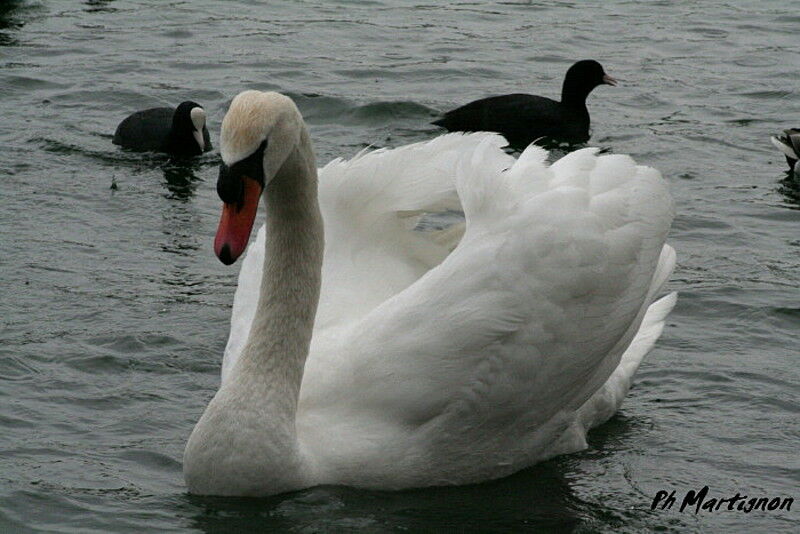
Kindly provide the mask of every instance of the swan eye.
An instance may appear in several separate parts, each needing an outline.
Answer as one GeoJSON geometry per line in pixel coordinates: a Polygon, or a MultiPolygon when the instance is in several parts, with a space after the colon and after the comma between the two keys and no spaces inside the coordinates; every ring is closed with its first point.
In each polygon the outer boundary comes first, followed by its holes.
{"type": "Polygon", "coordinates": [[[217,184],[217,191],[220,198],[223,202],[233,204],[241,203],[244,190],[242,178],[245,176],[254,180],[264,187],[263,157],[268,143],[265,139],[255,151],[248,157],[229,166],[222,162],[220,168],[217,184]]]}
{"type": "Polygon", "coordinates": [[[220,165],[219,175],[217,183],[217,191],[218,195],[223,202],[230,204],[239,204],[242,198],[243,188],[243,183],[240,177],[235,176],[231,168],[224,163],[220,165]]]}

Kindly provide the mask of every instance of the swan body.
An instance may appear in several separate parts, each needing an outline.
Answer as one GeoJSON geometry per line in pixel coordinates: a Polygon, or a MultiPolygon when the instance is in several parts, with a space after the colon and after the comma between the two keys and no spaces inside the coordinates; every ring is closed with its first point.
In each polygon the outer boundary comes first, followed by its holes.
{"type": "Polygon", "coordinates": [[[248,187],[235,188],[237,171],[248,184],[248,157],[262,164],[267,221],[244,257],[235,297],[221,385],[190,437],[184,457],[184,476],[192,494],[268,495],[324,483],[387,489],[469,483],[501,477],[550,457],[584,448],[586,432],[616,412],[644,355],[652,348],[676,299],[674,294],[655,300],[675,266],[675,253],[665,242],[673,214],[672,200],[659,173],[621,155],[598,156],[596,149],[579,150],[548,166],[544,149],[531,145],[517,160],[500,150],[505,143],[498,134],[451,134],[398,149],[364,152],[349,161],[335,160],[316,173],[310,141],[292,100],[277,94],[248,91],[236,96],[223,122],[221,149],[224,164],[218,189],[226,204],[215,246],[225,263],[242,252],[240,242],[229,234],[249,212],[248,187]],[[465,222],[444,230],[414,231],[420,212],[463,209],[465,222]]]}

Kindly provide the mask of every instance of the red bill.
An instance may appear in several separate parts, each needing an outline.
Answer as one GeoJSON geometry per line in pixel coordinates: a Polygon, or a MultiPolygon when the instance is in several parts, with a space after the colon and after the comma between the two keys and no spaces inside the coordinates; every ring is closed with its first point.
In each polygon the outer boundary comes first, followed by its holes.
{"type": "Polygon", "coordinates": [[[243,193],[241,201],[237,203],[224,203],[222,212],[214,244],[214,249],[217,256],[224,264],[229,265],[235,262],[246,248],[256,215],[262,190],[261,185],[256,181],[243,175],[243,193]]]}

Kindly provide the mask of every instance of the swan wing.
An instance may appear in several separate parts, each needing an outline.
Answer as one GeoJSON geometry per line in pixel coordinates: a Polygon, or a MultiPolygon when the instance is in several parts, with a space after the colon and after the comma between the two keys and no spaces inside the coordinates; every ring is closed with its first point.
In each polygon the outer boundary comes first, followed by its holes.
{"type": "MultiPolygon", "coordinates": [[[[457,247],[446,259],[407,287],[330,336],[318,336],[306,365],[298,423],[315,458],[347,451],[327,465],[346,465],[333,479],[347,481],[346,456],[360,458],[360,466],[392,465],[392,478],[402,484],[463,482],[508,473],[552,453],[554,441],[575,424],[579,409],[606,384],[639,331],[646,312],[674,266],[674,253],[664,244],[673,216],[672,198],[658,172],[621,155],[598,156],[596,148],[572,152],[548,168],[545,151],[532,145],[509,167],[494,164],[497,147],[485,139],[468,158],[459,159],[455,183],[466,218],[466,232],[457,247]],[[429,462],[425,469],[408,469],[408,473],[427,473],[431,480],[404,481],[396,475],[402,462],[429,462]],[[315,443],[325,442],[326,450],[315,450],[315,443]]],[[[652,346],[641,341],[639,359],[652,346]]]]}
{"type": "MultiPolygon", "coordinates": [[[[487,159],[480,164],[498,172],[513,165],[515,160],[499,149],[507,143],[499,134],[483,132],[470,134],[452,133],[427,141],[392,149],[364,150],[349,160],[334,159],[319,171],[319,201],[324,223],[326,241],[320,302],[316,318],[314,337],[321,337],[325,331],[336,331],[342,324],[351,324],[385,300],[403,290],[448,255],[463,234],[463,223],[438,231],[413,231],[422,213],[461,210],[455,179],[457,162],[472,155],[479,145],[496,148],[483,151],[487,159]]],[[[222,377],[224,381],[247,340],[257,305],[264,258],[265,229],[262,225],[244,255],[234,298],[229,337],[223,358],[222,377]]]]}
{"type": "Polygon", "coordinates": [[[247,341],[258,304],[263,267],[266,234],[264,225],[262,225],[256,235],[256,239],[251,241],[242,260],[231,313],[229,337],[224,351],[221,370],[221,384],[225,383],[229,376],[232,369],[247,341]]]}
{"type": "Polygon", "coordinates": [[[413,231],[419,224],[421,213],[458,210],[460,219],[461,202],[456,190],[456,171],[458,162],[470,157],[479,146],[491,147],[481,165],[498,170],[513,165],[514,159],[500,150],[506,141],[497,134],[456,134],[443,135],[433,140],[392,149],[363,152],[349,161],[335,160],[322,169],[320,181],[320,205],[325,223],[326,245],[324,258],[321,296],[315,324],[315,335],[328,329],[351,325],[387,299],[401,292],[448,255],[463,233],[463,223],[443,231],[413,231]]]}
{"type": "MultiPolygon", "coordinates": [[[[455,165],[481,145],[499,149],[507,143],[500,134],[486,132],[474,133],[452,133],[439,136],[429,141],[415,143],[395,148],[364,149],[348,161],[337,157],[320,170],[320,202],[330,211],[336,211],[345,216],[352,216],[354,211],[359,214],[366,213],[371,217],[383,213],[421,210],[432,211],[451,209],[460,210],[461,206],[456,190],[455,177],[455,165]]],[[[513,164],[515,159],[499,150],[486,150],[484,155],[493,159],[500,158],[507,165],[513,164]]]]}

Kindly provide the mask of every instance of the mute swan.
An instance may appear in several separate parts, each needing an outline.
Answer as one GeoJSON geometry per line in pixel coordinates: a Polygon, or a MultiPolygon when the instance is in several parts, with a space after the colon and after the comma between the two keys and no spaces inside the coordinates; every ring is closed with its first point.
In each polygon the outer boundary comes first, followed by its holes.
{"type": "Polygon", "coordinates": [[[601,64],[593,60],[581,60],[572,65],[565,75],[560,102],[541,96],[520,93],[489,97],[477,100],[445,113],[442,118],[432,123],[451,131],[491,131],[501,133],[513,147],[523,148],[541,138],[570,143],[583,143],[589,140],[590,117],[586,105],[586,100],[591,91],[599,85],[617,85],[617,80],[605,73],[601,64]]]}
{"type": "Polygon", "coordinates": [[[218,192],[224,203],[214,251],[226,265],[243,253],[262,192],[267,220],[244,259],[235,298],[222,382],[189,438],[184,457],[184,475],[190,493],[258,497],[326,483],[385,489],[469,483],[505,476],[541,460],[585,447],[586,430],[615,413],[641,360],[659,336],[676,295],[653,301],[674,268],[675,252],[664,243],[672,218],[672,200],[658,172],[621,155],[598,156],[594,148],[573,152],[548,168],[544,149],[531,146],[516,160],[499,149],[505,141],[495,134],[449,134],[429,142],[360,154],[351,161],[333,160],[318,175],[311,143],[300,113],[288,96],[247,90],[234,98],[222,124],[218,192]],[[425,232],[408,230],[414,212],[462,207],[467,222],[463,231],[425,232]]]}

